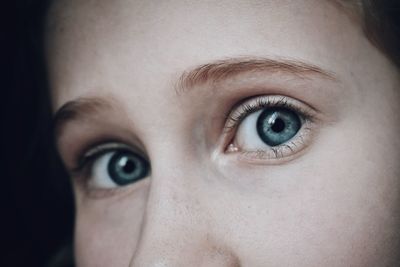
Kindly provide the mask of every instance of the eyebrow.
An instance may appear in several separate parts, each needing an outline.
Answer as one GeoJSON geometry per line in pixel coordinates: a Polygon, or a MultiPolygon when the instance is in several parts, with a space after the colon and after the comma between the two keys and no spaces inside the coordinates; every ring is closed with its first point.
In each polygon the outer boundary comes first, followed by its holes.
{"type": "Polygon", "coordinates": [[[67,122],[84,119],[87,116],[98,113],[99,111],[110,110],[114,108],[113,102],[105,98],[95,97],[80,97],[80,98],[66,102],[61,108],[57,110],[53,117],[53,133],[58,137],[62,128],[67,122]]]}
{"type": "Polygon", "coordinates": [[[210,82],[216,82],[228,79],[241,74],[253,72],[258,72],[281,73],[289,74],[304,78],[311,75],[315,76],[316,75],[325,79],[336,80],[334,72],[325,70],[313,64],[291,59],[282,59],[256,58],[244,58],[232,58],[216,61],[198,66],[190,70],[183,72],[178,81],[177,89],[180,91],[185,91],[185,89],[190,88],[210,82]]]}
{"type": "MultiPolygon", "coordinates": [[[[334,73],[323,69],[315,65],[295,60],[288,60],[286,59],[280,60],[265,58],[232,58],[214,61],[210,63],[204,64],[183,72],[177,82],[178,82],[176,89],[178,93],[186,91],[186,89],[201,85],[210,82],[216,82],[226,80],[242,74],[254,72],[282,73],[289,74],[302,78],[316,75],[323,78],[331,80],[336,80],[334,73]]],[[[79,120],[103,110],[111,110],[116,105],[109,98],[95,97],[82,97],[75,100],[69,101],[56,111],[53,117],[53,130],[56,136],[58,136],[63,125],[70,121],[79,120]]]]}

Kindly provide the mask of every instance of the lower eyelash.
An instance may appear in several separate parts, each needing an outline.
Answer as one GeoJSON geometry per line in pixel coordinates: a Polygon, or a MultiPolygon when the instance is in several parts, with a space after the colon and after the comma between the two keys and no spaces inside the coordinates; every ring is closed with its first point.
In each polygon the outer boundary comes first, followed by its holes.
{"type": "Polygon", "coordinates": [[[227,117],[227,121],[224,128],[227,141],[224,152],[238,156],[240,161],[246,161],[252,163],[256,163],[264,164],[270,160],[268,164],[279,164],[282,160],[274,161],[277,159],[290,159],[299,152],[306,148],[313,134],[313,124],[318,121],[318,112],[310,106],[300,101],[284,96],[268,95],[270,96],[257,96],[243,102],[236,107],[227,117]],[[260,110],[272,107],[286,108],[297,113],[301,120],[302,124],[300,130],[295,136],[285,143],[275,146],[269,146],[269,148],[252,151],[246,151],[236,145],[233,140],[236,138],[236,130],[244,119],[249,115],[260,110]]]}
{"type": "MultiPolygon", "coordinates": [[[[303,137],[304,133],[303,134],[293,137],[293,140],[281,145],[273,147],[269,147],[269,149],[267,150],[245,151],[239,151],[241,154],[242,158],[250,158],[258,160],[276,159],[283,158],[287,157],[287,154],[290,153],[298,152],[302,149],[296,151],[298,146],[305,146],[306,144],[303,137]],[[287,151],[290,150],[289,152],[287,151]]],[[[307,127],[302,131],[307,130],[311,130],[311,129],[307,127]]]]}

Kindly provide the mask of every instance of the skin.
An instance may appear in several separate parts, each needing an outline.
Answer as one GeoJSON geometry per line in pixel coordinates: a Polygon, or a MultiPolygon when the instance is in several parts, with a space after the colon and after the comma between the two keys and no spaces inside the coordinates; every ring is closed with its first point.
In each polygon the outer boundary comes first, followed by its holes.
{"type": "Polygon", "coordinates": [[[90,145],[106,143],[110,140],[128,146],[149,159],[152,168],[149,177],[127,186],[116,188],[101,188],[98,178],[107,174],[92,169],[84,174],[71,171],[76,203],[75,252],[78,266],[139,266],[144,267],[201,266],[398,266],[400,245],[400,167],[400,117],[399,74],[388,58],[377,50],[365,37],[357,20],[330,1],[310,0],[288,1],[219,1],[59,0],[54,3],[50,11],[47,26],[47,55],[53,108],[55,113],[68,102],[80,99],[79,112],[60,122],[56,132],[58,148],[67,168],[72,170],[79,157],[90,145]],[[315,119],[299,151],[274,159],[270,154],[243,156],[251,142],[238,127],[227,134],[224,128],[226,117],[244,99],[261,95],[282,95],[315,109],[315,119]],[[233,58],[238,59],[272,59],[277,61],[304,62],[322,69],[327,75],[310,71],[299,74],[280,68],[274,71],[269,68],[247,71],[221,79],[177,85],[181,75],[203,64],[233,58]]]}

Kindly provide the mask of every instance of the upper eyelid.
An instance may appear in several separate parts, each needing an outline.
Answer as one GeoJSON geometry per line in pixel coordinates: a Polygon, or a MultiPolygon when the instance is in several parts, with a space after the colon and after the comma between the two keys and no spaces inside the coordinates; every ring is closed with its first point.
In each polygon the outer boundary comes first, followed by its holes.
{"type": "Polygon", "coordinates": [[[317,116],[318,110],[311,106],[301,101],[287,96],[279,95],[261,95],[248,98],[235,105],[233,109],[229,113],[226,117],[226,122],[224,128],[224,132],[229,132],[239,125],[244,118],[251,113],[267,107],[285,107],[290,108],[298,112],[307,120],[314,121],[317,116]],[[263,102],[264,99],[267,102],[263,102]]]}
{"type": "Polygon", "coordinates": [[[107,143],[99,144],[95,146],[90,149],[85,153],[84,153],[83,157],[91,157],[95,155],[101,154],[105,152],[115,150],[117,149],[132,150],[132,147],[121,143],[113,142],[109,142],[107,143]]]}
{"type": "Polygon", "coordinates": [[[78,159],[77,165],[72,169],[72,173],[78,173],[82,171],[89,163],[95,160],[99,157],[107,153],[119,150],[125,150],[138,155],[147,160],[148,160],[147,156],[142,152],[138,149],[134,147],[120,142],[112,141],[106,142],[106,141],[99,144],[93,145],[86,149],[85,152],[81,153],[78,159]]]}

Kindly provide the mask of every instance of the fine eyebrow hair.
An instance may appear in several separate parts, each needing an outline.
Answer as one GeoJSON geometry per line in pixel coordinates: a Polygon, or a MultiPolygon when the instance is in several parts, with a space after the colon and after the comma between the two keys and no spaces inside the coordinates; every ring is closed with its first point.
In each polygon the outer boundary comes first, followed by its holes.
{"type": "MultiPolygon", "coordinates": [[[[331,80],[335,80],[335,73],[324,70],[317,66],[300,61],[294,60],[280,60],[264,58],[229,58],[201,65],[189,70],[183,72],[178,80],[178,84],[176,88],[177,92],[183,92],[187,89],[210,82],[217,82],[232,78],[245,73],[256,72],[281,73],[290,74],[300,78],[304,78],[316,75],[323,78],[331,80]]],[[[96,97],[80,98],[75,100],[69,101],[62,106],[55,114],[53,118],[53,127],[55,135],[58,136],[63,125],[70,121],[78,120],[102,110],[109,110],[116,106],[114,102],[108,98],[96,97]]]]}
{"type": "Polygon", "coordinates": [[[113,101],[111,101],[105,98],[97,97],[81,97],[75,100],[69,101],[63,105],[55,114],[53,117],[53,130],[56,137],[59,135],[62,128],[67,122],[82,119],[87,116],[98,113],[98,111],[110,110],[113,109],[114,105],[113,101]]]}
{"type": "Polygon", "coordinates": [[[317,75],[326,79],[335,80],[335,75],[333,72],[327,71],[315,65],[296,60],[281,59],[281,60],[265,58],[244,58],[232,58],[216,61],[198,66],[190,70],[183,72],[179,79],[177,88],[179,91],[183,91],[188,88],[192,88],[197,85],[201,85],[209,81],[216,82],[230,78],[244,73],[265,71],[271,73],[277,73],[279,72],[293,75],[304,78],[310,75],[317,75]]]}

